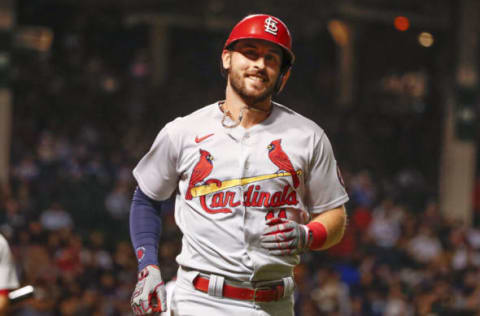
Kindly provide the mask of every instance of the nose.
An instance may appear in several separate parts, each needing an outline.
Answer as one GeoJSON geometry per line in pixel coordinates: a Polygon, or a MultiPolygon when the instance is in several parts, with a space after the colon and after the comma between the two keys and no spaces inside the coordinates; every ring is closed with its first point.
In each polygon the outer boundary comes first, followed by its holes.
{"type": "Polygon", "coordinates": [[[260,69],[264,69],[265,67],[265,57],[263,56],[259,56],[254,62],[254,66],[260,69]]]}

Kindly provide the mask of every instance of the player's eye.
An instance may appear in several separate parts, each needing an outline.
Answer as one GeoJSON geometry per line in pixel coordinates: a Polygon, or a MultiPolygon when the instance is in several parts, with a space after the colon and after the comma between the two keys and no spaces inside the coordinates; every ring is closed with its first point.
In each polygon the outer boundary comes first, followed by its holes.
{"type": "Polygon", "coordinates": [[[249,58],[258,58],[258,53],[253,49],[245,49],[243,52],[243,54],[249,58]]]}
{"type": "Polygon", "coordinates": [[[278,64],[280,61],[280,57],[278,55],[274,54],[269,54],[265,55],[265,60],[270,63],[274,64],[278,64]]]}

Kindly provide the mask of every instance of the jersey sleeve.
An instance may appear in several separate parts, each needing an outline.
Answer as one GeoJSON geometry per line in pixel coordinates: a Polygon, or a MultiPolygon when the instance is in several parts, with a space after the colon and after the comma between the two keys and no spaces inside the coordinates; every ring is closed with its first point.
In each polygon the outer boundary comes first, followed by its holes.
{"type": "Polygon", "coordinates": [[[309,172],[306,185],[307,198],[310,212],[314,214],[318,214],[330,209],[340,206],[347,202],[349,198],[345,189],[341,175],[336,162],[331,144],[325,133],[322,133],[319,140],[315,145],[309,172]]]}
{"type": "Polygon", "coordinates": [[[19,287],[19,283],[12,255],[9,247],[7,242],[3,236],[0,236],[0,290],[7,290],[14,289],[19,287]]]}
{"type": "Polygon", "coordinates": [[[175,145],[172,141],[168,132],[168,125],[160,131],[148,153],[142,158],[134,169],[133,174],[141,190],[150,198],[158,201],[162,201],[168,199],[177,187],[178,179],[177,164],[178,154],[175,145]]]}

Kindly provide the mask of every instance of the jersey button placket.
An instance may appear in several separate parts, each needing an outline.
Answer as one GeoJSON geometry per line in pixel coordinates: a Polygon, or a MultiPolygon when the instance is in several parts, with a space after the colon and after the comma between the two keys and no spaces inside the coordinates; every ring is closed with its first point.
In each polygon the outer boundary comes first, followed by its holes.
{"type": "Polygon", "coordinates": [[[251,147],[251,136],[249,132],[245,132],[245,133],[241,139],[241,145],[242,159],[240,163],[241,166],[243,166],[243,172],[242,176],[248,176],[248,171],[251,166],[250,165],[249,159],[251,147]]]}
{"type": "MultiPolygon", "coordinates": [[[[245,136],[249,135],[247,131],[240,139],[240,148],[239,163],[241,175],[242,180],[250,175],[248,171],[249,166],[249,162],[248,162],[250,154],[250,149],[247,143],[248,137],[245,136]]],[[[241,194],[243,210],[243,224],[244,228],[246,220],[248,208],[244,203],[245,202],[244,198],[244,194],[246,190],[245,186],[241,186],[240,185],[241,190],[241,194]]],[[[249,250],[249,246],[247,234],[247,229],[244,229],[244,241],[247,248],[247,253],[249,250]]]]}

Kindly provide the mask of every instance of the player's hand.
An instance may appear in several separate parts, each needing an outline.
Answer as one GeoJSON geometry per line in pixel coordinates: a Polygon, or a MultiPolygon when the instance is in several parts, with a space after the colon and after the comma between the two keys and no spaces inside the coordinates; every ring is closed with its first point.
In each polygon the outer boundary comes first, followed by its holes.
{"type": "Polygon", "coordinates": [[[161,312],[166,311],[166,292],[165,285],[162,279],[160,271],[158,267],[154,265],[149,265],[138,273],[138,280],[131,299],[131,303],[132,309],[135,315],[154,315],[161,312]]]}
{"type": "Polygon", "coordinates": [[[268,250],[270,254],[279,256],[284,255],[290,255],[302,253],[309,249],[312,239],[309,228],[305,225],[300,224],[294,221],[286,219],[272,218],[265,223],[269,226],[261,237],[260,239],[262,247],[268,250]]]}

